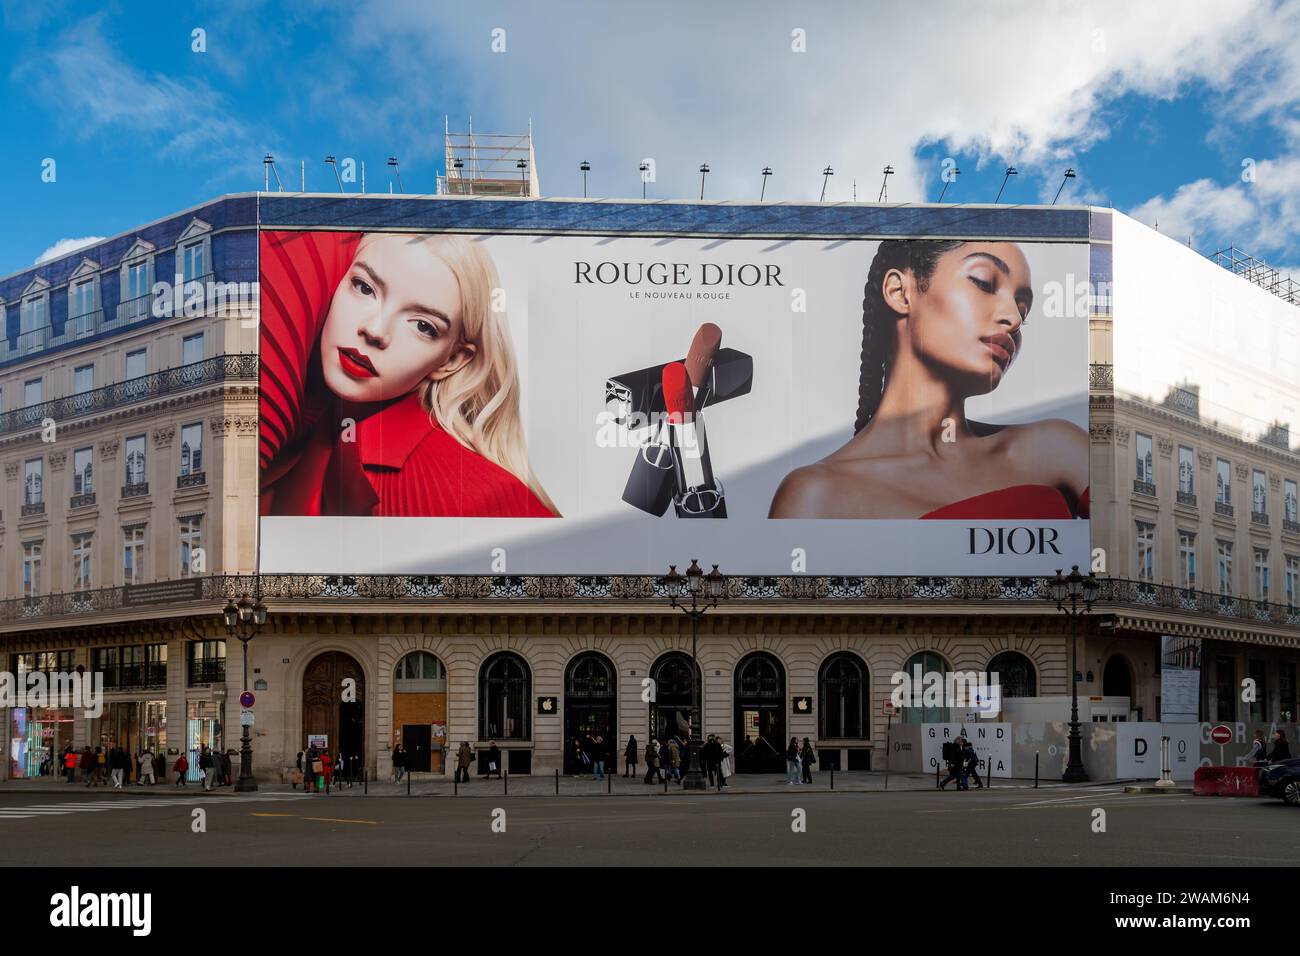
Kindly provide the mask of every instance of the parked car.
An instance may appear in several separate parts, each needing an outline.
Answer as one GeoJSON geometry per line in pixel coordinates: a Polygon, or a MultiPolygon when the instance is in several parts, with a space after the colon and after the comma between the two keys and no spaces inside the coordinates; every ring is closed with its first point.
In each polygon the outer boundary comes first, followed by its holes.
{"type": "Polygon", "coordinates": [[[1260,772],[1259,795],[1279,797],[1292,806],[1300,807],[1300,758],[1293,758],[1264,766],[1260,772]]]}

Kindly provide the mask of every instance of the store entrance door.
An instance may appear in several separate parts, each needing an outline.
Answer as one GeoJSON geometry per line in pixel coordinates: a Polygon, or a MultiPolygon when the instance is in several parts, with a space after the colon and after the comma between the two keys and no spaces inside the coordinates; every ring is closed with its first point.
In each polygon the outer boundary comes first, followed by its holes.
{"type": "Polygon", "coordinates": [[[405,767],[408,772],[430,772],[432,764],[431,758],[432,730],[430,725],[408,725],[402,727],[402,741],[405,752],[405,767]]]}
{"type": "Polygon", "coordinates": [[[785,767],[786,732],[784,688],[784,669],[779,660],[764,651],[746,656],[737,666],[735,680],[735,725],[737,773],[780,773],[785,767]]]}
{"type": "Polygon", "coordinates": [[[357,766],[364,766],[365,678],[362,668],[354,658],[342,652],[327,652],[316,657],[308,665],[303,678],[302,730],[301,745],[305,748],[312,735],[325,735],[330,755],[342,754],[350,766],[355,756],[357,766]],[[355,687],[355,701],[341,701],[344,686],[355,687]],[[354,684],[344,685],[349,679],[354,684]]]}
{"type": "Polygon", "coordinates": [[[618,743],[615,711],[616,697],[616,678],[613,662],[599,652],[586,652],[575,657],[566,670],[564,713],[564,773],[569,774],[592,773],[593,769],[582,763],[574,744],[589,737],[594,741],[597,736],[602,737],[601,750],[605,759],[607,772],[617,764],[618,743]]]}

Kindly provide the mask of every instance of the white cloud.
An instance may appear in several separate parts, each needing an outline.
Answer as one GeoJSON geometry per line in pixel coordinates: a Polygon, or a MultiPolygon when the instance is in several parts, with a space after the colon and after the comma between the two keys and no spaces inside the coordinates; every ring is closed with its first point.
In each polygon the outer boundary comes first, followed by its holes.
{"type": "Polygon", "coordinates": [[[103,241],[107,237],[99,236],[87,236],[79,238],[64,238],[59,240],[45,250],[38,256],[33,264],[38,265],[46,261],[55,259],[81,248],[103,241]]]}

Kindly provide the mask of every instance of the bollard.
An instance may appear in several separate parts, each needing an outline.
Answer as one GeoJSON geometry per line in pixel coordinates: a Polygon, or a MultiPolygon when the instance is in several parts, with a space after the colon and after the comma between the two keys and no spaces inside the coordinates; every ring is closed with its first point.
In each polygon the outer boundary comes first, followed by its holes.
{"type": "Polygon", "coordinates": [[[940,767],[938,762],[936,762],[936,774],[935,778],[936,782],[936,788],[939,788],[940,780],[940,767]]]}
{"type": "Polygon", "coordinates": [[[834,768],[831,768],[830,772],[830,790],[834,791],[834,768]]]}
{"type": "Polygon", "coordinates": [[[671,774],[671,770],[663,774],[664,780],[664,793],[667,794],[668,792],[668,781],[671,774]]]}
{"type": "Polygon", "coordinates": [[[555,795],[558,796],[559,794],[559,771],[558,767],[555,771],[555,795]]]}
{"type": "Polygon", "coordinates": [[[409,770],[406,774],[407,784],[407,796],[409,797],[411,794],[411,779],[413,774],[409,770]]]}
{"type": "Polygon", "coordinates": [[[368,777],[367,768],[363,766],[362,770],[363,786],[363,795],[368,795],[368,777]]]}
{"type": "Polygon", "coordinates": [[[1035,766],[1034,787],[1036,790],[1039,786],[1039,753],[1035,752],[1035,766]]]}
{"type": "Polygon", "coordinates": [[[508,781],[509,773],[507,768],[505,772],[506,773],[502,774],[503,788],[503,795],[508,795],[508,781]]]}
{"type": "Polygon", "coordinates": [[[459,771],[457,771],[454,778],[453,785],[453,796],[458,796],[459,771]]]}
{"type": "Polygon", "coordinates": [[[606,776],[608,786],[607,787],[607,793],[612,795],[612,773],[606,776]]]}
{"type": "Polygon", "coordinates": [[[991,756],[987,760],[987,771],[985,785],[987,789],[991,789],[993,778],[992,760],[991,756]]]}

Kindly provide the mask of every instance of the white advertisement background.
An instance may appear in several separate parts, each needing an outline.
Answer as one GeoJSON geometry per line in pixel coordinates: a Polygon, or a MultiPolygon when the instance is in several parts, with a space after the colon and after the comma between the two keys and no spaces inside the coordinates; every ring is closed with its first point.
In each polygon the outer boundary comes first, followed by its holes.
{"type": "MultiPolygon", "coordinates": [[[[1062,554],[970,556],[968,528],[997,522],[882,520],[770,520],[766,517],[776,486],[793,468],[818,460],[850,439],[858,402],[863,288],[878,241],[493,236],[482,239],[497,263],[520,367],[525,421],[532,466],[564,517],[559,519],[269,517],[261,525],[262,572],[419,573],[662,573],[668,563],[696,556],[720,562],[729,573],[791,574],[793,549],[803,549],[808,574],[1039,574],[1088,559],[1088,521],[1002,522],[1055,529],[1062,554]],[[597,446],[607,377],[683,358],[702,322],[715,322],[723,331],[722,345],[753,355],[752,392],[708,408],[704,414],[713,467],[727,491],[727,520],[690,521],[646,515],[620,500],[637,448],[597,446]],[[574,283],[576,262],[688,263],[690,286],[574,283]],[[698,286],[701,263],[779,265],[781,287],[698,286]],[[647,299],[654,292],[724,292],[728,299],[647,299]],[[803,290],[805,312],[792,309],[794,290],[803,290]]],[[[1086,243],[1019,243],[1031,267],[1035,298],[1016,363],[996,392],[967,401],[969,418],[1004,424],[1062,417],[1087,430],[1087,316],[1044,316],[1051,283],[1070,286],[1089,271],[1086,243]]]]}
{"type": "Polygon", "coordinates": [[[962,734],[970,741],[980,761],[978,770],[984,775],[991,762],[994,777],[1012,777],[1012,725],[1008,723],[979,722],[922,724],[921,741],[923,770],[930,772],[943,765],[942,756],[942,745],[962,734]]]}
{"type": "Polygon", "coordinates": [[[1169,755],[1172,780],[1192,780],[1196,769],[1200,764],[1201,726],[1195,723],[1123,722],[1112,724],[1116,731],[1116,772],[1119,779],[1157,779],[1161,777],[1161,735],[1169,735],[1169,755]]]}

